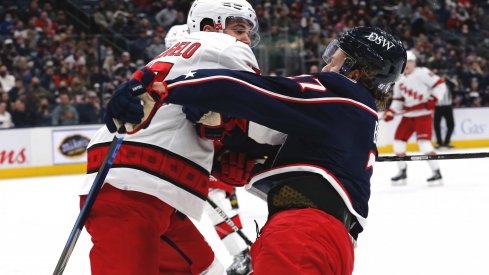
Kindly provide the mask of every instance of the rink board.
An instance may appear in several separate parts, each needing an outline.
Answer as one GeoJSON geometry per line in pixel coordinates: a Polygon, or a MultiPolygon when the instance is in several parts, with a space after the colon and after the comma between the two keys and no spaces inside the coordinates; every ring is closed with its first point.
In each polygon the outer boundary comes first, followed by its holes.
{"type": "MultiPolygon", "coordinates": [[[[9,129],[0,131],[0,178],[13,178],[84,173],[86,169],[86,146],[93,135],[102,125],[86,125],[82,126],[41,127],[22,129],[9,129]]],[[[468,148],[489,147],[489,108],[462,108],[454,110],[455,122],[455,127],[451,143],[458,148],[468,148]]],[[[401,118],[397,117],[392,121],[388,123],[380,120],[378,141],[379,154],[392,154],[392,142],[396,128],[401,118]]],[[[408,146],[408,151],[417,151],[417,146],[415,136],[410,139],[408,146]]],[[[442,132],[447,130],[443,121],[442,132]]]]}

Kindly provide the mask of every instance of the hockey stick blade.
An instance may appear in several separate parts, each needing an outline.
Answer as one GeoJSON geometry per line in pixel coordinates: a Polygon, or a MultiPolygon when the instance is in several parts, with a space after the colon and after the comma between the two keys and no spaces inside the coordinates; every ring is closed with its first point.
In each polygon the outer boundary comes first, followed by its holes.
{"type": "Polygon", "coordinates": [[[378,157],[377,162],[400,161],[418,161],[435,160],[458,159],[481,158],[485,158],[489,157],[489,152],[481,152],[477,153],[460,153],[448,154],[428,155],[394,156],[382,156],[378,157]]]}
{"type": "Polygon", "coordinates": [[[209,203],[231,228],[234,232],[236,232],[244,241],[249,247],[253,244],[231,219],[227,215],[218,205],[209,198],[207,198],[207,202],[209,203]]]}
{"type": "Polygon", "coordinates": [[[78,216],[62,253],[59,259],[56,267],[52,275],[59,275],[63,274],[64,270],[77,242],[97,196],[102,187],[109,170],[110,169],[124,138],[125,128],[122,126],[114,137],[103,162],[99,169],[96,177],[88,194],[85,202],[78,216]]]}

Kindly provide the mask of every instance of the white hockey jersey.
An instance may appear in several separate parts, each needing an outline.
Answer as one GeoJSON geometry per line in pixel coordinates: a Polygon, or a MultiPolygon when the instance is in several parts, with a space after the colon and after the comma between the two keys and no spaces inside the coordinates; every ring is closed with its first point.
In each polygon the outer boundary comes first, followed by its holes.
{"type": "MultiPolygon", "coordinates": [[[[147,126],[130,133],[126,136],[112,167],[106,178],[106,182],[120,189],[138,191],[157,197],[186,215],[196,219],[200,219],[208,192],[208,181],[213,159],[213,141],[199,138],[192,122],[187,120],[181,105],[170,104],[164,105],[156,104],[146,122],[147,126]]],[[[201,69],[224,68],[258,72],[258,64],[249,46],[226,34],[210,32],[195,32],[181,39],[172,47],[162,53],[146,66],[157,72],[166,79],[172,79],[180,75],[191,74],[193,70],[201,69]]],[[[103,126],[95,135],[88,146],[88,163],[86,180],[82,190],[82,194],[87,194],[96,176],[96,171],[101,164],[113,135],[103,126]]]]}
{"type": "MultiPolygon", "coordinates": [[[[434,97],[438,100],[441,98],[446,91],[446,85],[439,85],[444,83],[444,80],[432,72],[428,68],[422,67],[416,67],[410,75],[401,75],[400,79],[396,83],[394,87],[393,100],[390,108],[397,113],[403,113],[403,107],[412,107],[422,103],[424,103],[434,97]]],[[[423,109],[407,112],[402,116],[411,117],[416,117],[431,114],[432,110],[423,109]]]]}

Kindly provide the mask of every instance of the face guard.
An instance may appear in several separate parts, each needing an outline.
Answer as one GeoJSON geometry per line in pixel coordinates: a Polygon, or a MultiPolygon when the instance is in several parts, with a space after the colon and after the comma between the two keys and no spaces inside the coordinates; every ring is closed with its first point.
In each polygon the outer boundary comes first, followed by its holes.
{"type": "Polygon", "coordinates": [[[335,39],[329,43],[322,56],[322,59],[326,62],[324,63],[329,64],[332,62],[332,58],[338,49],[342,50],[343,52],[346,56],[346,58],[340,68],[339,73],[343,74],[344,75],[351,70],[356,63],[356,60],[349,55],[340,48],[340,44],[338,40],[335,39]]]}
{"type": "Polygon", "coordinates": [[[237,34],[247,33],[249,38],[251,42],[250,47],[252,48],[259,44],[260,40],[260,36],[258,32],[258,26],[257,26],[251,21],[247,19],[240,17],[228,17],[226,20],[226,30],[229,30],[234,32],[237,34]]]}

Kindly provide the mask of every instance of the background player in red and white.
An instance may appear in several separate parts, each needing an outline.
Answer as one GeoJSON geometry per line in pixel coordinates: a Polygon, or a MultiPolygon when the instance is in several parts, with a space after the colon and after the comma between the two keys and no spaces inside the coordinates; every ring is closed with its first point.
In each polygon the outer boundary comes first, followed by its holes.
{"type": "MultiPolygon", "coordinates": [[[[251,263],[248,246],[235,230],[234,231],[211,205],[207,204],[205,208],[206,212],[210,219],[218,236],[222,241],[225,247],[233,258],[233,262],[226,272],[229,274],[247,274],[251,269],[251,263]]],[[[242,223],[237,208],[231,207],[229,198],[233,193],[234,187],[224,182],[218,177],[210,176],[209,187],[210,185],[209,195],[209,199],[213,201],[233,222],[237,228],[242,229],[242,223]]],[[[176,25],[170,28],[165,38],[165,45],[167,49],[171,47],[189,34],[188,24],[176,25]]],[[[215,146],[223,148],[219,140],[215,140],[215,146]]],[[[201,127],[206,127],[198,123],[196,130],[200,133],[201,127]]],[[[205,133],[203,138],[206,138],[205,133]]]]}
{"type": "MultiPolygon", "coordinates": [[[[391,121],[396,114],[402,115],[402,119],[396,130],[394,140],[394,151],[396,155],[401,156],[406,155],[406,146],[407,142],[414,132],[415,133],[421,154],[435,155],[436,153],[431,142],[432,138],[433,113],[437,102],[446,92],[446,86],[443,79],[436,75],[427,68],[423,67],[416,67],[416,55],[411,51],[407,51],[407,62],[405,70],[399,81],[395,83],[392,102],[389,108],[384,114],[384,119],[386,122],[391,121]]],[[[438,161],[432,160],[428,162],[434,174],[426,180],[431,184],[441,183],[442,177],[438,161]]],[[[399,173],[391,179],[394,184],[405,184],[407,177],[407,166],[406,162],[398,161],[399,173]]]]}
{"type": "MultiPolygon", "coordinates": [[[[154,81],[168,79],[184,74],[191,76],[191,71],[200,68],[227,68],[254,72],[259,67],[249,46],[255,42],[250,38],[259,31],[256,16],[252,6],[244,0],[198,0],[193,3],[188,17],[189,35],[175,44],[134,74],[131,80],[118,87],[108,107],[105,127],[96,132],[88,147],[88,162],[86,182],[81,193],[87,194],[100,166],[116,127],[113,118],[126,123],[128,132],[85,226],[94,243],[90,256],[92,274],[161,274],[174,273],[197,274],[223,274],[224,269],[203,237],[187,216],[199,220],[204,209],[209,188],[209,175],[212,169],[214,146],[213,141],[200,138],[195,130],[193,123],[188,120],[180,105],[168,104],[155,104],[146,98],[143,110],[131,111],[133,106],[141,106],[140,98],[125,98],[123,91],[146,91],[154,81]]],[[[81,204],[87,198],[82,195],[81,204]]],[[[213,127],[220,127],[219,122],[213,127]]]]}

